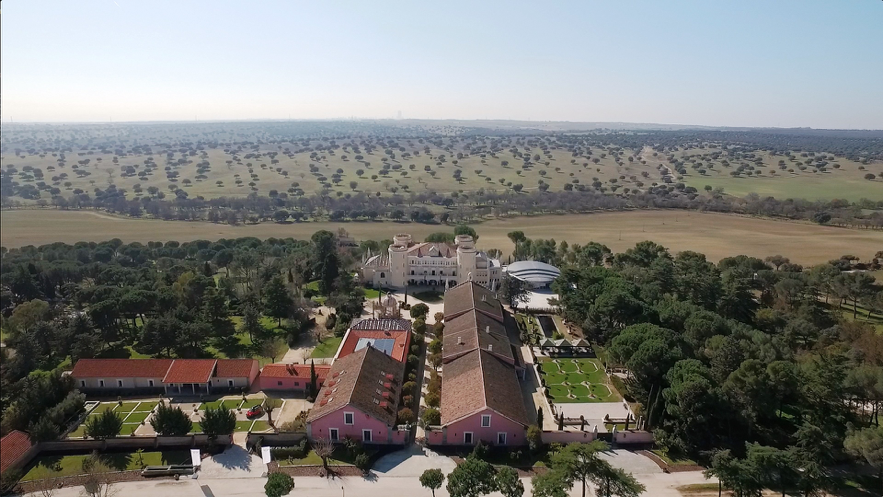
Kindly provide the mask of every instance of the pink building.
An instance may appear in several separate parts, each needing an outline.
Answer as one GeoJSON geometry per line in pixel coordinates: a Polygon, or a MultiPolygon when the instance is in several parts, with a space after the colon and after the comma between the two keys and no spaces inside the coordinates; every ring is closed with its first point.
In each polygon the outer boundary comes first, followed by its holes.
{"type": "Polygon", "coordinates": [[[403,363],[372,347],[367,347],[335,360],[306,422],[309,439],[329,439],[334,442],[349,438],[375,444],[393,444],[404,443],[405,437],[395,426],[403,377],[405,368],[403,363]]]}
{"type": "MultiPolygon", "coordinates": [[[[270,391],[274,390],[283,391],[306,391],[310,382],[311,368],[310,364],[269,364],[264,366],[258,378],[258,389],[265,391],[270,391]]],[[[317,387],[321,388],[331,368],[329,365],[315,365],[315,372],[317,376],[317,387]]]]}
{"type": "Polygon", "coordinates": [[[525,435],[528,424],[521,388],[515,370],[511,365],[493,354],[481,349],[477,349],[459,357],[443,366],[441,406],[442,443],[453,445],[472,445],[480,441],[488,444],[516,446],[527,444],[525,435]]]}

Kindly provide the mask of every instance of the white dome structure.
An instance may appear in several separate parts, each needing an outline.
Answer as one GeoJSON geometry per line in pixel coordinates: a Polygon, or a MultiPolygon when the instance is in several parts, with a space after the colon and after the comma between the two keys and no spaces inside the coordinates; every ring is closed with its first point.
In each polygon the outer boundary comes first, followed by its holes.
{"type": "Polygon", "coordinates": [[[556,267],[546,263],[538,261],[517,261],[507,266],[506,269],[507,274],[524,281],[534,288],[541,288],[548,287],[560,274],[560,270],[556,267]]]}

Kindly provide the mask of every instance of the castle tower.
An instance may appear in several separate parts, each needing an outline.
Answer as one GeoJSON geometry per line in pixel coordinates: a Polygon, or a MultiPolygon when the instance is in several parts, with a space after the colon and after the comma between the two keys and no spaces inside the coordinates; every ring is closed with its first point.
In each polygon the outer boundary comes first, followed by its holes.
{"type": "Polygon", "coordinates": [[[412,241],[410,234],[396,234],[393,239],[393,244],[388,247],[390,276],[389,280],[392,287],[401,288],[407,286],[408,276],[408,260],[407,251],[412,241]]]}
{"type": "Polygon", "coordinates": [[[470,273],[475,273],[476,269],[476,252],[473,238],[468,235],[457,235],[455,239],[455,243],[457,247],[458,274],[458,283],[466,282],[470,273]]]}

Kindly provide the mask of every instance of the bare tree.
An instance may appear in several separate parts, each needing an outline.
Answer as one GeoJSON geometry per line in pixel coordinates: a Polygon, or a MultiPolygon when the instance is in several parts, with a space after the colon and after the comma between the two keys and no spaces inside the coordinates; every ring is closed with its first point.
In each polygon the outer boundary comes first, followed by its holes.
{"type": "Polygon", "coordinates": [[[120,491],[114,485],[109,476],[110,469],[102,462],[96,454],[92,454],[88,463],[84,463],[83,468],[85,476],[85,480],[81,494],[85,497],[110,497],[115,495],[120,491]]]}
{"type": "Polygon", "coordinates": [[[327,459],[334,453],[335,448],[332,442],[328,439],[317,439],[312,443],[312,447],[315,452],[322,460],[323,467],[327,472],[328,468],[327,463],[327,459]]]}
{"type": "Polygon", "coordinates": [[[48,477],[48,478],[37,480],[33,483],[34,490],[29,495],[33,497],[52,497],[57,486],[56,477],[48,477]]]}

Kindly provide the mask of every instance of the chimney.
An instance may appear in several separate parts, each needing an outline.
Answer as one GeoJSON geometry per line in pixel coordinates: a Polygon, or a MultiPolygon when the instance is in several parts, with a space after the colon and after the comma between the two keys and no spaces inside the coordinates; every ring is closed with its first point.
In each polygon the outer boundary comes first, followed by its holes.
{"type": "Polygon", "coordinates": [[[464,342],[462,336],[458,336],[458,345],[464,345],[464,342]]]}
{"type": "Polygon", "coordinates": [[[481,297],[482,302],[487,302],[487,299],[486,294],[482,294],[482,299],[481,297]]]}
{"type": "Polygon", "coordinates": [[[491,352],[493,351],[493,346],[494,345],[490,344],[488,346],[488,351],[491,352]]]}
{"type": "Polygon", "coordinates": [[[490,334],[491,330],[490,331],[490,327],[491,326],[487,325],[485,331],[486,333],[490,334]]]}

